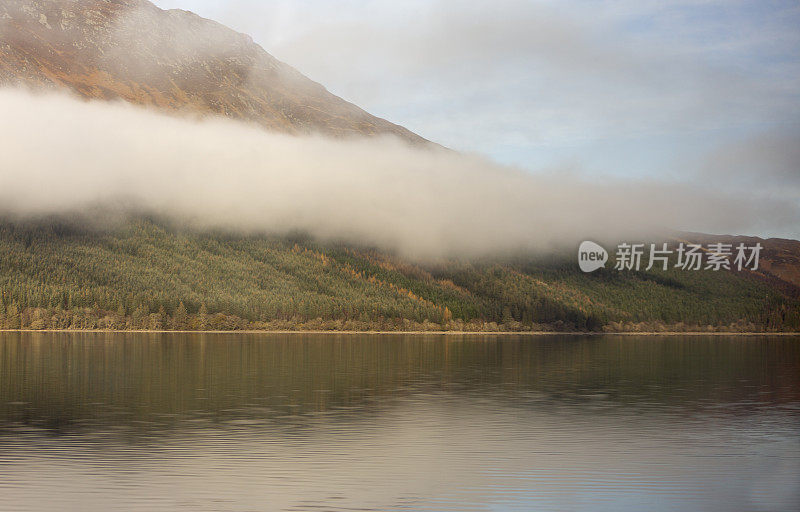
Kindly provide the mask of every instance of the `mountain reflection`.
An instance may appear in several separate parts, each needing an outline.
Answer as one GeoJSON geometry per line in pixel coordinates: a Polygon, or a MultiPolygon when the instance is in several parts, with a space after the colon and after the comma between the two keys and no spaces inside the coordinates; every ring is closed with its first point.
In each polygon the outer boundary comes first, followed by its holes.
{"type": "Polygon", "coordinates": [[[218,423],[303,425],[304,419],[325,414],[368,417],[416,396],[437,396],[450,400],[488,400],[512,409],[594,410],[596,414],[621,408],[657,414],[713,410],[720,414],[734,414],[760,407],[800,403],[800,344],[789,338],[749,337],[735,338],[703,337],[439,336],[367,335],[145,334],[0,333],[0,433],[23,427],[43,428],[53,433],[120,427],[140,432],[218,423]]]}

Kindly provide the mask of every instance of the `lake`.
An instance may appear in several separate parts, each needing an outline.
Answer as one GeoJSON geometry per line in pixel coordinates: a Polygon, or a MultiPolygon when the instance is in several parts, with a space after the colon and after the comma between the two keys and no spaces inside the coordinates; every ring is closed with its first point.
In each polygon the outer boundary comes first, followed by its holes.
{"type": "Polygon", "coordinates": [[[800,337],[674,336],[525,336],[437,335],[0,333],[0,510],[267,511],[409,510],[462,511],[789,511],[800,510],[800,337]]]}

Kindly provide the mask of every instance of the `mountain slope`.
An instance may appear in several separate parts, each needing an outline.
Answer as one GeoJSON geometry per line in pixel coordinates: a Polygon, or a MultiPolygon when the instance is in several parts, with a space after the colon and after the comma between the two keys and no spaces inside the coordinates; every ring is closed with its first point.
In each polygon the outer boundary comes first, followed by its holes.
{"type": "Polygon", "coordinates": [[[759,243],[764,247],[761,256],[761,264],[759,270],[753,276],[784,290],[791,295],[800,297],[800,241],[774,238],[766,240],[758,237],[738,236],[725,236],[690,233],[682,237],[699,244],[722,243],[729,244],[734,247],[741,243],[749,247],[759,243]]]}
{"type": "Polygon", "coordinates": [[[374,116],[330,93],[326,89],[270,55],[248,37],[189,12],[177,10],[164,11],[145,0],[4,0],[0,4],[0,84],[66,88],[85,98],[118,99],[168,110],[222,115],[256,123],[268,129],[295,134],[314,132],[337,136],[392,134],[417,145],[428,142],[404,128],[374,116]]]}
{"type": "Polygon", "coordinates": [[[682,271],[622,272],[609,269],[587,275],[579,271],[573,254],[470,261],[450,260],[424,266],[371,248],[316,243],[309,239],[235,235],[227,233],[187,231],[149,218],[134,218],[111,229],[88,229],[84,224],[55,219],[20,222],[0,219],[0,328],[225,329],[305,329],[598,330],[725,330],[729,331],[800,330],[800,303],[768,282],[742,272],[682,271]]]}
{"type": "MultiPolygon", "coordinates": [[[[765,240],[761,269],[756,272],[617,272],[609,269],[586,275],[578,270],[574,253],[471,261],[452,260],[425,266],[376,249],[318,244],[311,240],[182,231],[171,228],[168,222],[138,217],[101,232],[64,219],[26,220],[0,217],[0,328],[166,328],[221,329],[263,328],[595,330],[713,329],[724,330],[800,330],[800,241],[765,240]]],[[[415,145],[428,142],[399,126],[372,116],[332,94],[268,54],[247,37],[185,11],[162,11],[146,0],[3,0],[0,4],[0,83],[69,90],[85,98],[120,100],[175,112],[221,115],[291,134],[318,132],[334,136],[394,134],[415,145]]],[[[694,241],[753,242],[758,240],[688,234],[682,237],[694,241]]]]}

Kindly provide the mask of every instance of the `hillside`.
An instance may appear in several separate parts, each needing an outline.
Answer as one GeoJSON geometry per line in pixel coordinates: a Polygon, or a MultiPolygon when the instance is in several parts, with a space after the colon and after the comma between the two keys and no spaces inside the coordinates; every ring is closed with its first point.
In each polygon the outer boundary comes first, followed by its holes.
{"type": "Polygon", "coordinates": [[[774,286],[772,274],[700,271],[621,272],[609,269],[586,275],[578,270],[574,254],[540,257],[530,255],[491,261],[446,261],[422,266],[374,249],[331,244],[321,245],[303,237],[283,238],[185,231],[148,218],[134,218],[116,228],[97,231],[63,220],[0,223],[0,328],[155,329],[233,330],[237,329],[458,330],[692,330],[775,331],[800,329],[800,310],[795,287],[793,296],[774,286]]]}
{"type": "MultiPolygon", "coordinates": [[[[529,254],[482,260],[450,260],[422,265],[374,248],[319,243],[304,236],[285,238],[182,230],[159,218],[138,216],[102,231],[62,218],[31,220],[0,218],[0,328],[178,329],[587,330],[708,330],[763,331],[800,330],[800,242],[691,234],[674,235],[691,241],[760,242],[766,246],[758,272],[622,272],[604,270],[585,275],[578,270],[573,251],[546,257],[529,254]]],[[[4,0],[0,5],[0,84],[69,91],[85,99],[118,100],[183,115],[217,115],[254,123],[266,129],[291,134],[322,133],[334,137],[393,135],[415,145],[432,144],[402,127],[373,116],[333,94],[264,51],[247,36],[186,11],[162,10],[145,0],[4,0]]]]}
{"type": "Polygon", "coordinates": [[[272,130],[294,134],[317,132],[335,136],[392,134],[415,144],[427,144],[424,139],[402,127],[371,115],[354,105],[332,94],[288,65],[271,56],[247,36],[189,12],[178,10],[162,10],[145,0],[3,0],[0,4],[0,85],[19,85],[70,90],[83,98],[112,100],[119,99],[168,111],[220,115],[255,123],[272,130]]]}

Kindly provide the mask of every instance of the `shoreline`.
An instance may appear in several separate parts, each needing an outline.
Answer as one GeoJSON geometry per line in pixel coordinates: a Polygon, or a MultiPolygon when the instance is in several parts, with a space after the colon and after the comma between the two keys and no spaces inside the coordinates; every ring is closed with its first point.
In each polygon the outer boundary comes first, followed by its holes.
{"type": "Polygon", "coordinates": [[[637,332],[620,331],[598,332],[568,331],[423,331],[352,331],[300,330],[242,330],[204,331],[182,330],[104,330],[96,329],[86,330],[64,329],[0,329],[0,333],[99,334],[225,334],[233,335],[282,334],[298,335],[302,334],[323,335],[409,335],[418,336],[423,335],[446,336],[598,336],[610,335],[619,336],[740,336],[744,337],[765,336],[800,336],[800,332],[717,332],[689,331],[685,332],[673,331],[659,332],[655,331],[637,332]]]}

